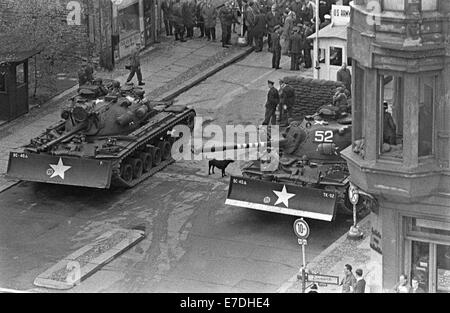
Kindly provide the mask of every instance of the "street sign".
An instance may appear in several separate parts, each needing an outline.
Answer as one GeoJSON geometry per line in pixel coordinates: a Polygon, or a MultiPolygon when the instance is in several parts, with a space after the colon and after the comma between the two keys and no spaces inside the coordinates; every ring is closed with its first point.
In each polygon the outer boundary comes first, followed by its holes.
{"type": "Polygon", "coordinates": [[[310,231],[308,224],[301,218],[302,219],[297,219],[294,223],[294,231],[298,238],[301,239],[307,239],[309,235],[310,231]]]}
{"type": "Polygon", "coordinates": [[[351,183],[349,189],[348,194],[350,202],[354,205],[358,203],[359,198],[359,194],[357,188],[352,184],[351,183]]]}
{"type": "Polygon", "coordinates": [[[298,244],[301,245],[307,245],[307,240],[305,239],[300,239],[299,237],[298,242],[298,244]]]}
{"type": "Polygon", "coordinates": [[[326,284],[339,285],[339,277],[337,276],[324,275],[316,274],[308,274],[307,278],[308,282],[312,282],[326,284]]]}

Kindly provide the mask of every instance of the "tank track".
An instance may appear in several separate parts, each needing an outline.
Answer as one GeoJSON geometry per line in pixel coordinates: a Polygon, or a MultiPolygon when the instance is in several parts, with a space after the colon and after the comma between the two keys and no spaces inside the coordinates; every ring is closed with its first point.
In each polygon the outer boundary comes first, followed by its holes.
{"type": "Polygon", "coordinates": [[[162,128],[156,133],[121,157],[114,168],[111,180],[111,186],[122,188],[132,188],[149,177],[152,176],[162,170],[169,165],[176,161],[170,156],[166,158],[162,158],[160,162],[153,163],[154,161],[155,154],[158,154],[159,145],[165,142],[169,143],[171,148],[174,141],[175,140],[166,133],[174,127],[174,126],[183,124],[191,126],[193,129],[193,125],[189,122],[196,116],[195,111],[191,110],[185,115],[180,118],[174,120],[169,124],[162,128]],[[140,159],[137,153],[147,153],[152,155],[152,167],[146,171],[142,171],[141,175],[133,175],[133,179],[124,179],[122,169],[128,164],[132,164],[135,159],[140,159]]]}

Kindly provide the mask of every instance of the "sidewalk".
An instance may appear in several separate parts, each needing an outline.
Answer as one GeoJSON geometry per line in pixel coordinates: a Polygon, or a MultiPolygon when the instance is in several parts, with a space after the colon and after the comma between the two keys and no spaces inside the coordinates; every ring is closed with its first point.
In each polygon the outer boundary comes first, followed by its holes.
{"type": "MultiPolygon", "coordinates": [[[[213,42],[200,38],[191,39],[186,42],[174,41],[173,37],[167,37],[160,43],[143,52],[141,59],[141,68],[145,84],[144,88],[147,98],[161,100],[172,99],[193,86],[220,70],[252,52],[254,48],[246,47],[240,47],[235,45],[227,49],[222,47],[219,39],[213,42]]],[[[43,132],[45,128],[59,121],[61,109],[67,105],[70,98],[76,94],[77,85],[52,99],[40,107],[23,116],[0,127],[0,193],[19,182],[5,176],[10,151],[21,151],[20,147],[28,143],[33,138],[43,132]]],[[[116,65],[116,70],[109,72],[96,72],[95,77],[115,79],[123,84],[127,79],[129,71],[125,69],[125,64],[129,61],[125,59],[116,65]]],[[[237,34],[233,34],[232,42],[236,41],[237,34]]],[[[138,78],[134,77],[132,82],[136,83],[138,78]]],[[[216,36],[220,39],[220,30],[216,36]]]]}
{"type": "MultiPolygon", "coordinates": [[[[366,293],[381,293],[382,289],[381,284],[382,270],[381,266],[382,262],[382,256],[370,248],[370,241],[371,221],[369,215],[358,223],[359,227],[364,234],[363,239],[358,241],[349,240],[346,233],[331,245],[312,261],[308,264],[307,268],[313,273],[321,274],[325,275],[338,276],[340,282],[344,275],[343,271],[345,264],[350,264],[353,268],[353,274],[357,268],[363,269],[363,277],[366,281],[366,293]]],[[[297,279],[297,272],[277,290],[281,293],[301,293],[301,281],[297,279]]],[[[332,285],[326,286],[319,286],[319,293],[341,293],[341,286],[332,285]]],[[[308,288],[312,283],[307,283],[308,288]]],[[[307,288],[306,292],[310,291],[307,288]]]]}

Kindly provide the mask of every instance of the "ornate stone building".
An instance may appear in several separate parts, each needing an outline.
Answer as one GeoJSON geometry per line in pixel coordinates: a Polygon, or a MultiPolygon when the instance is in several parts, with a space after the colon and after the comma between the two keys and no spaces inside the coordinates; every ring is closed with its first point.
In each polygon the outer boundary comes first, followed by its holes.
{"type": "Polygon", "coordinates": [[[353,79],[352,83],[353,107],[353,146],[342,152],[349,165],[352,183],[375,198],[378,204],[373,213],[372,248],[382,253],[383,289],[391,291],[401,274],[418,277],[421,287],[428,292],[450,292],[450,65],[450,0],[355,0],[351,5],[351,21],[348,31],[348,45],[349,55],[353,60],[353,79]]]}

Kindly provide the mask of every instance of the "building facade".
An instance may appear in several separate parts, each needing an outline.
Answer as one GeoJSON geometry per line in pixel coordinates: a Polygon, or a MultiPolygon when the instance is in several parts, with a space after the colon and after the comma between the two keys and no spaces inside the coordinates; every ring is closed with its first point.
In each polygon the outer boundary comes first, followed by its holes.
{"type": "Polygon", "coordinates": [[[342,152],[349,165],[352,183],[375,198],[378,205],[373,210],[372,236],[371,247],[382,254],[383,290],[392,290],[402,273],[419,278],[421,287],[427,292],[450,292],[450,58],[450,0],[355,0],[351,5],[351,20],[348,33],[348,50],[353,62],[352,74],[353,146],[342,152]]]}
{"type": "MultiPolygon", "coordinates": [[[[10,25],[19,24],[30,24],[34,23],[41,33],[48,34],[49,40],[42,40],[44,44],[44,50],[50,48],[54,45],[61,45],[68,46],[67,53],[76,58],[92,58],[105,68],[112,69],[116,61],[128,56],[137,42],[141,43],[142,47],[150,45],[158,41],[161,28],[160,0],[25,0],[21,1],[5,0],[0,0],[0,23],[6,23],[10,25]],[[53,22],[50,28],[47,20],[53,22]]],[[[24,27],[11,27],[20,31],[24,27]]]]}

